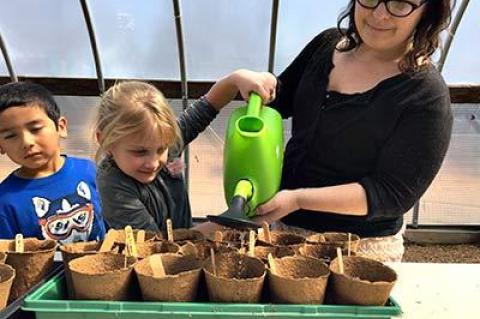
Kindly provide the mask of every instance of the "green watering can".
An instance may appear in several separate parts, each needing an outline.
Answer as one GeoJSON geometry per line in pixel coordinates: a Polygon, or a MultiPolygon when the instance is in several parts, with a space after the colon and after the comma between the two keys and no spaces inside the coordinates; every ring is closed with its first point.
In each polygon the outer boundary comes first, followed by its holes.
{"type": "Polygon", "coordinates": [[[256,228],[260,226],[251,219],[255,214],[256,207],[272,198],[279,191],[283,161],[283,129],[281,116],[275,109],[262,105],[262,99],[258,94],[252,93],[249,98],[248,105],[237,109],[230,116],[227,127],[224,151],[224,191],[226,200],[229,205],[228,210],[222,214],[217,216],[212,215],[206,216],[211,222],[234,228],[256,228]]]}

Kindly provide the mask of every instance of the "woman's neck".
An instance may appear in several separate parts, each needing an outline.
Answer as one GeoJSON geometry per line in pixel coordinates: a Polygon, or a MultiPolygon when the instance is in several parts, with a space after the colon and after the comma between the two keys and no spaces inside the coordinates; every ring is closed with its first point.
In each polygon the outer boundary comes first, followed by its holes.
{"type": "Polygon", "coordinates": [[[359,47],[352,52],[355,58],[361,62],[368,63],[372,63],[393,64],[398,65],[399,63],[408,51],[408,46],[403,46],[395,48],[383,50],[377,50],[370,47],[362,43],[359,47]]]}

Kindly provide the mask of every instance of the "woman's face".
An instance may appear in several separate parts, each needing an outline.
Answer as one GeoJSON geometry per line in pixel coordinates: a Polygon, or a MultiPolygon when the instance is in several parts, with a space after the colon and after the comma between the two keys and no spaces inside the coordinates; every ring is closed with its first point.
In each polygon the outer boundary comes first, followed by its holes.
{"type": "MultiPolygon", "coordinates": [[[[416,27],[424,12],[426,5],[423,5],[414,11],[409,15],[405,17],[396,17],[391,15],[387,10],[383,2],[378,5],[375,9],[367,9],[355,2],[355,10],[354,14],[355,20],[355,25],[362,40],[363,44],[375,50],[382,51],[391,51],[397,49],[403,52],[407,46],[416,27]]],[[[408,0],[417,5],[421,3],[421,0],[408,0]]]]}

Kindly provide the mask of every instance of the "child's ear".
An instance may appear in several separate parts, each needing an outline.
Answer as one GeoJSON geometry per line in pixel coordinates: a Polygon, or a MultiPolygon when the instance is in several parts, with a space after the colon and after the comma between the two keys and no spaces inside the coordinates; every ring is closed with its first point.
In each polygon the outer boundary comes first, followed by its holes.
{"type": "Polygon", "coordinates": [[[102,138],[102,133],[100,131],[96,131],[96,132],[95,134],[97,143],[99,143],[100,145],[102,138]]]}
{"type": "Polygon", "coordinates": [[[62,138],[67,138],[68,135],[67,126],[68,123],[66,118],[64,117],[60,117],[58,121],[58,128],[59,136],[62,138]]]}
{"type": "MultiPolygon", "coordinates": [[[[100,146],[102,143],[103,136],[102,133],[100,131],[96,131],[95,136],[97,142],[100,146]]],[[[111,154],[110,149],[105,149],[104,151],[106,155],[111,156],[111,154]]]]}

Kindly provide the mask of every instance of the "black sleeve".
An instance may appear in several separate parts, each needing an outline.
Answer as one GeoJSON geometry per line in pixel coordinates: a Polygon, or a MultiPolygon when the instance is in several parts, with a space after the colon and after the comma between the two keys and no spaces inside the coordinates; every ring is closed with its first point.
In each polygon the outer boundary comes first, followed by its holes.
{"type": "Polygon", "coordinates": [[[450,140],[453,118],[450,108],[450,99],[447,86],[443,84],[430,83],[420,94],[416,95],[413,88],[411,94],[416,97],[407,99],[408,109],[404,112],[394,132],[382,148],[378,157],[375,173],[360,180],[360,183],[366,191],[368,203],[368,213],[367,220],[376,220],[400,216],[409,210],[428,188],[440,168],[446,153],[450,140]]]}
{"type": "Polygon", "coordinates": [[[206,129],[210,123],[214,120],[218,113],[218,111],[210,104],[204,98],[200,98],[194,102],[185,110],[181,113],[177,120],[181,131],[184,146],[188,145],[191,141],[195,139],[198,135],[206,129]]]}
{"type": "Polygon", "coordinates": [[[268,105],[279,111],[283,118],[287,118],[292,116],[293,112],[292,106],[294,97],[297,89],[298,84],[308,64],[315,52],[326,45],[331,44],[331,41],[336,41],[339,37],[339,33],[337,29],[328,29],[319,34],[308,43],[293,61],[277,78],[279,84],[278,85],[276,99],[268,105]]]}

